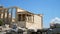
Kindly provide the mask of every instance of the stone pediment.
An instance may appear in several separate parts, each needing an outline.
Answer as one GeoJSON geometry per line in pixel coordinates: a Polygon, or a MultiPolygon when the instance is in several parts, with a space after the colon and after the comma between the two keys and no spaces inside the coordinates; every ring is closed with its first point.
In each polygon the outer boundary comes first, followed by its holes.
{"type": "Polygon", "coordinates": [[[26,10],[18,8],[17,11],[17,13],[21,14],[19,13],[30,14],[35,14],[33,13],[32,13],[26,10]]]}
{"type": "Polygon", "coordinates": [[[21,9],[20,10],[18,7],[17,12],[25,12],[25,10],[21,9]]]}

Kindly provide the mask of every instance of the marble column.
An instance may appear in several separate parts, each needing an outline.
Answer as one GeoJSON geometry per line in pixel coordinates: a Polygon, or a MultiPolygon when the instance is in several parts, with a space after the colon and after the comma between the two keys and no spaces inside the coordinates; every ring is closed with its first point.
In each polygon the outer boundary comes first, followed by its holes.
{"type": "Polygon", "coordinates": [[[16,9],[15,16],[15,22],[17,23],[18,22],[18,18],[17,9],[19,8],[14,8],[16,9]]]}
{"type": "Polygon", "coordinates": [[[9,24],[9,9],[7,9],[7,19],[6,17],[7,21],[7,24],[9,24]]]}
{"type": "Polygon", "coordinates": [[[5,25],[5,9],[3,9],[3,21],[5,25]]]}
{"type": "Polygon", "coordinates": [[[12,22],[13,10],[13,8],[11,8],[11,21],[9,22],[12,22]]]}

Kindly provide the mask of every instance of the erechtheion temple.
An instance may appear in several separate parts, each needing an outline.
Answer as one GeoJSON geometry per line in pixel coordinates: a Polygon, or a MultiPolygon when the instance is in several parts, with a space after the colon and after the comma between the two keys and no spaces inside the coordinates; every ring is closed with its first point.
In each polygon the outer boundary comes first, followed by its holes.
{"type": "Polygon", "coordinates": [[[35,14],[23,9],[19,8],[15,6],[14,7],[10,7],[6,8],[2,6],[0,6],[0,19],[2,19],[5,24],[9,24],[14,22],[15,24],[16,22],[17,26],[30,29],[42,29],[43,27],[43,18],[42,14],[35,14]],[[16,18],[13,18],[13,12],[15,12],[14,16],[15,15],[14,17],[16,18]],[[15,11],[12,10],[15,9],[15,11]]]}

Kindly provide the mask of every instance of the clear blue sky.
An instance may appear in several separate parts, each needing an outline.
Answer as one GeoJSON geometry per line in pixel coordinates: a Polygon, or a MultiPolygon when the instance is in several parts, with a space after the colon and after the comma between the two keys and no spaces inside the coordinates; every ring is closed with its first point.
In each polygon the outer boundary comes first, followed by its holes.
{"type": "Polygon", "coordinates": [[[49,24],[52,19],[56,17],[59,17],[60,19],[60,0],[0,0],[0,4],[1,4],[6,7],[15,6],[17,6],[29,11],[37,14],[43,14],[43,23],[44,27],[49,27],[49,24]]]}

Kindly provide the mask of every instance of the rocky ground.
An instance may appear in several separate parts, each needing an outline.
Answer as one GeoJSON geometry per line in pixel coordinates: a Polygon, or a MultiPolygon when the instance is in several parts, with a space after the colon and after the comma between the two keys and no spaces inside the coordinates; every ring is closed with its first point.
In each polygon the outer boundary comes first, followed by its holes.
{"type": "Polygon", "coordinates": [[[5,34],[7,32],[0,32],[0,34],[5,34]]]}

